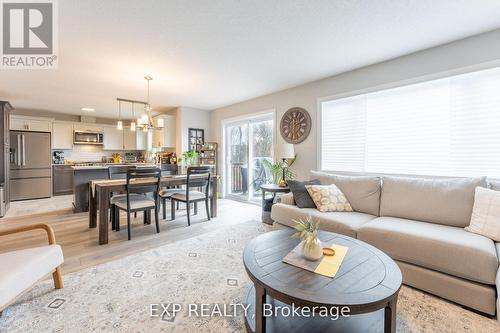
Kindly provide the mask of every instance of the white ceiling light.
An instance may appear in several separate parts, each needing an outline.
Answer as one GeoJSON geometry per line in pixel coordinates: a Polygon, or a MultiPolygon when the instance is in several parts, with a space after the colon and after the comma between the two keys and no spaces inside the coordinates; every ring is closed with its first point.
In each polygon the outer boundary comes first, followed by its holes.
{"type": "Polygon", "coordinates": [[[138,120],[137,126],[143,129],[145,132],[156,128],[161,129],[165,126],[163,120],[157,122],[156,126],[155,127],[154,121],[151,115],[152,108],[150,102],[150,82],[153,78],[150,76],[145,76],[144,78],[147,82],[147,100],[144,107],[144,112],[138,120]]]}
{"type": "Polygon", "coordinates": [[[119,119],[117,123],[117,129],[122,130],[123,128],[123,123],[121,119],[121,102],[132,103],[132,119],[130,125],[130,130],[135,131],[141,129],[145,132],[155,129],[164,129],[164,119],[158,119],[156,126],[152,117],[151,114],[152,109],[150,105],[150,93],[149,84],[152,79],[151,75],[143,77],[147,80],[147,102],[141,101],[122,98],[116,98],[119,103],[119,119]],[[135,120],[134,104],[140,104],[144,105],[144,113],[135,120]]]}
{"type": "Polygon", "coordinates": [[[81,107],[80,109],[81,111],[90,112],[94,112],[95,110],[95,108],[87,107],[81,107]]]}
{"type": "Polygon", "coordinates": [[[119,105],[119,119],[117,123],[117,129],[119,130],[123,130],[123,123],[121,119],[121,101],[118,101],[119,105]]]}
{"type": "Polygon", "coordinates": [[[164,128],[164,119],[162,118],[158,118],[157,121],[157,127],[160,128],[164,128]]]}
{"type": "Polygon", "coordinates": [[[134,110],[134,103],[132,103],[132,120],[130,124],[130,130],[132,131],[136,131],[136,126],[134,110]]]}

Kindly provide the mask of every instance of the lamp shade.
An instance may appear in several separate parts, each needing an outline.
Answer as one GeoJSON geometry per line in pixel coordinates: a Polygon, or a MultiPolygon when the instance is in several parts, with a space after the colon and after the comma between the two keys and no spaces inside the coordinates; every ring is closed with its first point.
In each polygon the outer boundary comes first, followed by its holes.
{"type": "Polygon", "coordinates": [[[286,144],[282,144],[278,145],[277,154],[278,155],[277,157],[281,159],[291,159],[295,157],[294,147],[293,144],[285,143],[286,144]]]}
{"type": "Polygon", "coordinates": [[[164,128],[164,119],[162,118],[158,118],[157,121],[157,127],[160,128],[164,128]]]}

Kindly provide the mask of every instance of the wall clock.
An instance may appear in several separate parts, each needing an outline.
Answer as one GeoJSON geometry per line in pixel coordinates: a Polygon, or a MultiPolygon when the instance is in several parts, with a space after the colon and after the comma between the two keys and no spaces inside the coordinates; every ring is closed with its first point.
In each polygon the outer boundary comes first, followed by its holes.
{"type": "Polygon", "coordinates": [[[285,141],[289,143],[296,144],[300,143],[305,140],[308,136],[310,132],[311,128],[311,118],[309,114],[305,109],[299,107],[295,107],[286,111],[281,119],[280,126],[280,131],[282,136],[285,141]]]}

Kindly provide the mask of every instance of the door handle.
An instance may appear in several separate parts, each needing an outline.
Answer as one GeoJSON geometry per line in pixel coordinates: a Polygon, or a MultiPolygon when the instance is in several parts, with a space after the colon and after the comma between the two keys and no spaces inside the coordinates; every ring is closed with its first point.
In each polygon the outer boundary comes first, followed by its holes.
{"type": "Polygon", "coordinates": [[[16,165],[19,166],[21,166],[21,136],[19,133],[17,136],[17,149],[16,153],[17,157],[16,165]]]}
{"type": "Polygon", "coordinates": [[[25,151],[25,135],[22,135],[22,165],[25,166],[26,164],[25,158],[26,160],[25,151]]]}

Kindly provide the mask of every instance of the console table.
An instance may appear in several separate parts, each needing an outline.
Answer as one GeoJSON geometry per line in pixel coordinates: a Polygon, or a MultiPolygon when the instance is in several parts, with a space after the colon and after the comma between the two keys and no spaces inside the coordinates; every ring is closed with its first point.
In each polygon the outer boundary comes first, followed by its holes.
{"type": "Polygon", "coordinates": [[[274,184],[264,184],[260,186],[260,187],[262,194],[262,222],[268,224],[272,225],[273,221],[270,217],[270,212],[263,210],[265,209],[266,199],[266,192],[268,192],[272,193],[272,194],[273,201],[276,195],[276,193],[286,193],[290,192],[290,188],[288,186],[282,187],[278,185],[274,184]]]}

